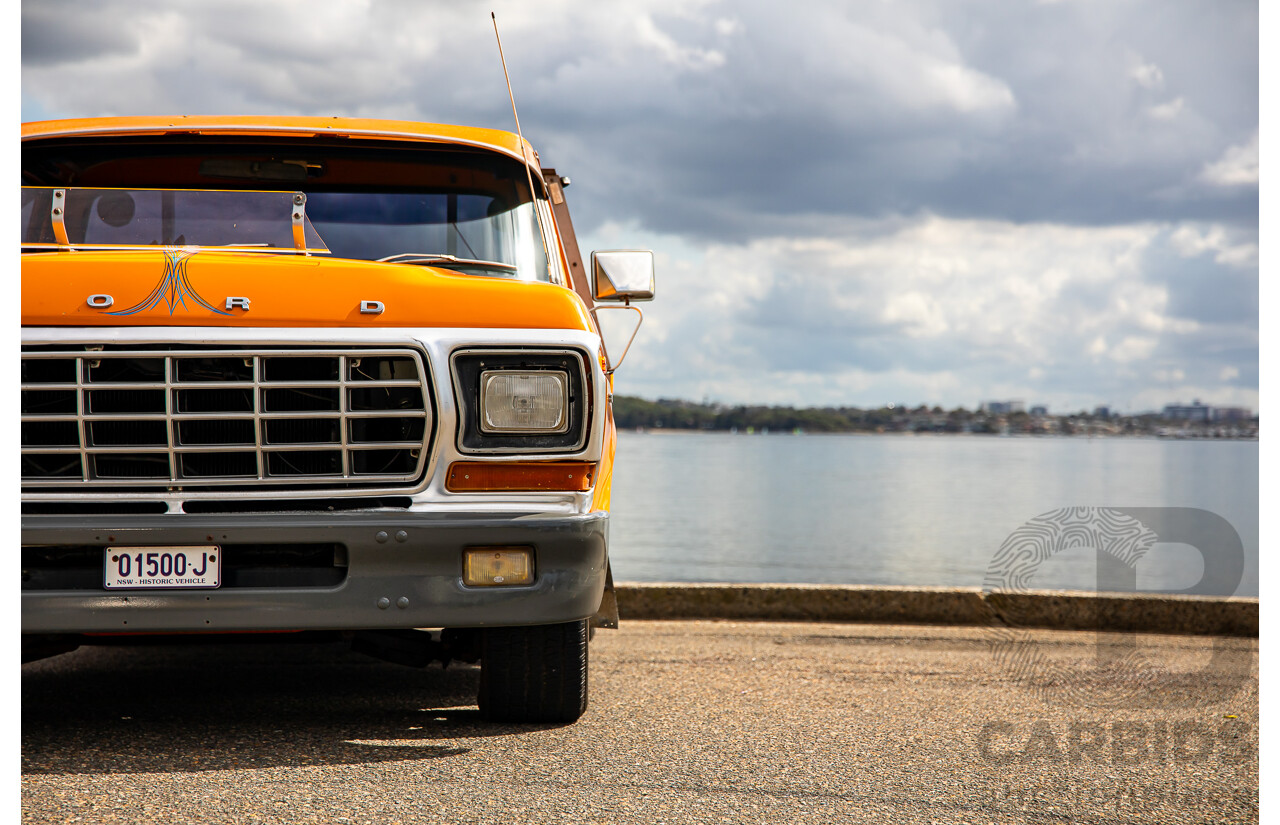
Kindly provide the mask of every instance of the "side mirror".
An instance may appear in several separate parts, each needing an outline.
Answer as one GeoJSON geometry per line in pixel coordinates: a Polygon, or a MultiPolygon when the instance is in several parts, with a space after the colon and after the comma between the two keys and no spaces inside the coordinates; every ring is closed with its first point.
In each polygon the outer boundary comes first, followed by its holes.
{"type": "Polygon", "coordinates": [[[653,252],[646,250],[610,250],[591,253],[592,280],[592,296],[596,302],[624,302],[653,300],[654,294],[654,271],[653,252]]]}

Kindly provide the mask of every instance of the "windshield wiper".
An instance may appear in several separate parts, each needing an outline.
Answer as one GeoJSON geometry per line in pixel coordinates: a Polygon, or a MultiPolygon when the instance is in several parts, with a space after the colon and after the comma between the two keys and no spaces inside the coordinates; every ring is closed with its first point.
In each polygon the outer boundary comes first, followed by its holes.
{"type": "Polygon", "coordinates": [[[405,263],[410,264],[445,264],[494,269],[510,272],[518,272],[517,266],[501,262],[476,259],[460,258],[454,255],[435,253],[401,253],[378,259],[378,262],[405,263]]]}

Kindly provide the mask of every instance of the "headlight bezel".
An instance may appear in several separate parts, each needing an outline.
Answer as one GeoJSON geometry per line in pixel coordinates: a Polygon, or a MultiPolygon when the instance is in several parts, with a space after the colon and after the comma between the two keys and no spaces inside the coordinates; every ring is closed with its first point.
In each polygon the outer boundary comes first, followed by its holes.
{"type": "Polygon", "coordinates": [[[579,349],[533,347],[523,348],[492,348],[468,347],[454,352],[450,358],[458,417],[456,444],[459,454],[543,454],[563,456],[580,452],[588,443],[590,431],[591,386],[586,369],[586,354],[579,349]],[[482,375],[502,372],[526,373],[547,372],[562,375],[566,385],[567,397],[564,426],[553,432],[497,432],[484,428],[481,410],[482,375]]]}

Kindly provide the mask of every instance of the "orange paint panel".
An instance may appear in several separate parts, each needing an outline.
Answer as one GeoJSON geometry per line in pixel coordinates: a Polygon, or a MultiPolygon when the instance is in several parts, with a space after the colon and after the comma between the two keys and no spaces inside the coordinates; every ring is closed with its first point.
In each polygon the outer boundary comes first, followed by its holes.
{"type": "MultiPolygon", "coordinates": [[[[605,421],[605,434],[602,457],[597,475],[592,504],[592,511],[608,511],[611,506],[611,496],[612,474],[614,459],[616,452],[616,428],[613,416],[611,400],[604,411],[605,421]]],[[[608,379],[612,382],[612,374],[608,379]]]]}
{"type": "Polygon", "coordinates": [[[142,116],[41,121],[22,123],[22,140],[80,135],[147,134],[184,133],[243,135],[294,135],[298,136],[326,134],[373,139],[437,142],[459,142],[488,147],[536,164],[536,156],[531,146],[512,133],[499,130],[452,125],[356,118],[253,116],[191,116],[169,117],[142,116]]]}
{"type": "Polygon", "coordinates": [[[585,307],[571,290],[557,285],[464,275],[430,267],[275,254],[203,250],[185,257],[176,271],[162,249],[142,251],[31,253],[22,256],[22,315],[23,325],[283,327],[428,327],[593,329],[585,307]],[[360,312],[365,301],[380,302],[384,309],[379,315],[360,312]],[[89,306],[89,296],[111,295],[110,307],[89,306]],[[236,306],[227,311],[228,298],[248,299],[248,310],[236,306]]]}

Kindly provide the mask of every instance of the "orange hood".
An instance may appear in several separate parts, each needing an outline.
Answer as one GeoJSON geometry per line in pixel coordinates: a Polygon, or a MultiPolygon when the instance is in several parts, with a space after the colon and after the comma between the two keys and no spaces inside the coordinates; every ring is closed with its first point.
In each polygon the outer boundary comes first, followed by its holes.
{"type": "Polygon", "coordinates": [[[432,267],[262,253],[201,250],[184,256],[160,250],[38,253],[22,255],[22,323],[31,326],[69,326],[354,327],[443,327],[593,329],[585,307],[574,291],[556,285],[463,275],[432,267]],[[385,309],[379,314],[361,313],[362,302],[377,302],[385,309]],[[247,298],[248,310],[235,306],[227,310],[228,298],[247,298]]]}

